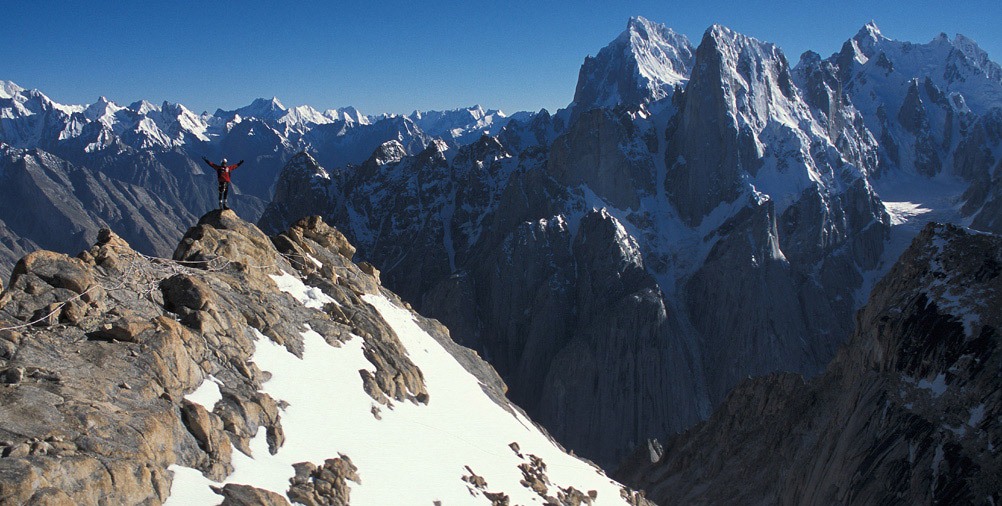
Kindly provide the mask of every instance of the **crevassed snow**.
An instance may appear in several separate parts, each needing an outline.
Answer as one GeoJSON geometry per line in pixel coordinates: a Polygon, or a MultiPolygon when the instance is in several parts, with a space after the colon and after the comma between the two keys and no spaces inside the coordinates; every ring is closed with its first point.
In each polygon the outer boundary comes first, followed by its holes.
{"type": "Polygon", "coordinates": [[[291,294],[296,300],[308,307],[316,309],[322,309],[325,304],[336,301],[317,288],[305,285],[299,278],[283,271],[281,275],[269,275],[273,280],[281,291],[291,294]]]}
{"type": "Polygon", "coordinates": [[[211,412],[213,407],[222,397],[219,386],[222,383],[212,375],[208,375],[203,381],[201,385],[193,392],[185,396],[185,399],[201,405],[211,412]]]}
{"type": "MultiPolygon", "coordinates": [[[[405,402],[382,408],[380,421],[371,412],[376,403],[364,391],[358,370],[374,368],[363,356],[363,338],[355,337],[339,348],[330,347],[318,333],[308,329],[302,333],[305,347],[302,360],[254,330],[257,339],[253,362],[272,375],[262,388],[275,399],[289,404],[281,414],[286,440],[275,456],[268,452],[263,430],[251,441],[252,457],[234,451],[234,472],[224,481],[251,485],[285,495],[293,471],[292,464],[307,461],[318,464],[343,452],[357,466],[361,484],[349,482],[352,504],[458,504],[487,503],[486,499],[461,480],[467,466],[487,480],[487,491],[502,491],[511,496],[512,504],[541,504],[543,499],[519,483],[523,476],[517,466],[525,462],[507,444],[517,442],[523,455],[536,454],[546,462],[551,495],[556,495],[556,486],[598,491],[598,504],[624,503],[619,494],[620,486],[592,466],[563,452],[527,419],[501,407],[484,394],[478,381],[438,343],[417,325],[409,311],[398,307],[383,296],[365,295],[364,300],[373,306],[396,332],[413,362],[422,370],[430,396],[427,406],[405,402]]],[[[192,470],[172,465],[175,476],[168,504],[214,504],[221,500],[208,489],[214,483],[192,470]]]]}

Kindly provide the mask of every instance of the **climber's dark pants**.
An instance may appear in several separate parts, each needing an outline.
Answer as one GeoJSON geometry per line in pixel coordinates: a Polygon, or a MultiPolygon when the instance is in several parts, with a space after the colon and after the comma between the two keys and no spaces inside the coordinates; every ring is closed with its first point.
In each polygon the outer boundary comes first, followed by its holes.
{"type": "Polygon", "coordinates": [[[228,189],[229,183],[224,181],[218,182],[219,201],[226,201],[228,193],[228,189]]]}

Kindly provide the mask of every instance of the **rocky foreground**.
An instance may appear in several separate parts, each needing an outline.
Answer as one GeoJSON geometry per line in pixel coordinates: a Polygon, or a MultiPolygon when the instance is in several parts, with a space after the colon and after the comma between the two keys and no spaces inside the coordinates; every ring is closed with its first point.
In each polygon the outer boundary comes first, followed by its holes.
{"type": "Polygon", "coordinates": [[[340,233],[317,218],[301,220],[271,239],[230,211],[212,211],[187,233],[170,260],[143,256],[111,231],[102,230],[94,246],[75,257],[39,250],[19,260],[0,299],[0,503],[7,504],[213,504],[327,504],[409,502],[428,504],[444,498],[487,504],[549,502],[557,504],[645,503],[642,497],[609,480],[594,466],[566,454],[504,397],[506,388],[495,372],[474,353],[453,343],[443,325],[420,317],[380,284],[378,270],[350,262],[355,250],[340,233]]]}
{"type": "Polygon", "coordinates": [[[857,315],[857,330],[824,374],[806,382],[797,374],[778,374],[747,380],[732,391],[723,406],[705,422],[663,444],[652,442],[617,474],[621,480],[645,491],[660,504],[998,504],[1002,497],[1002,349],[998,343],[1002,326],[1002,238],[946,225],[929,224],[884,279],[876,285],[867,304],[857,315]]]}

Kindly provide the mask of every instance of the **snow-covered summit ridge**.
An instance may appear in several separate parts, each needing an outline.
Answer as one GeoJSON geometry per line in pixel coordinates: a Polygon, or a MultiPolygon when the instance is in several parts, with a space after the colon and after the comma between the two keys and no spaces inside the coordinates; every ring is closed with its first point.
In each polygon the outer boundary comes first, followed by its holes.
{"type": "MultiPolygon", "coordinates": [[[[992,107],[1002,106],[1002,68],[973,40],[959,33],[952,40],[943,32],[924,45],[887,38],[872,21],[844,43],[840,52],[833,55],[830,60],[839,66],[848,88],[863,86],[867,88],[863,93],[877,99],[889,98],[880,95],[903,95],[902,90],[909,80],[918,79],[921,83],[927,79],[947,96],[958,92],[975,113],[982,114],[992,107]],[[858,79],[864,73],[868,79],[858,79]],[[875,81],[869,87],[865,81],[875,81]]],[[[887,104],[894,107],[898,104],[887,104]]]]}
{"type": "Polygon", "coordinates": [[[723,92],[730,97],[737,128],[746,125],[757,131],[764,129],[770,121],[776,121],[797,130],[811,121],[810,111],[802,101],[792,79],[790,68],[785,56],[777,46],[739,33],[721,25],[713,25],[705,33],[700,46],[705,48],[706,54],[701,56],[701,61],[718,65],[723,92]]]}
{"type": "Polygon", "coordinates": [[[735,201],[738,196],[746,193],[758,202],[766,195],[774,201],[780,214],[810,187],[822,187],[832,191],[861,177],[860,167],[844,164],[820,114],[816,116],[795,83],[787,59],[777,46],[741,34],[721,25],[713,25],[705,31],[695,57],[695,66],[685,91],[684,105],[668,155],[669,192],[679,211],[692,224],[710,213],[718,204],[735,201]],[[723,138],[724,144],[707,150],[707,139],[723,138]]]}
{"type": "Polygon", "coordinates": [[[640,74],[648,80],[653,92],[665,85],[673,85],[685,82],[691,70],[693,54],[692,47],[686,36],[675,32],[664,24],[654,23],[640,16],[630,18],[627,29],[620,37],[629,36],[628,49],[637,62],[640,74]]]}
{"type": "Polygon", "coordinates": [[[593,57],[587,57],[581,67],[572,107],[581,112],[598,107],[613,107],[621,103],[634,106],[656,102],[671,96],[675,87],[686,82],[692,69],[694,49],[685,35],[679,34],[662,24],[652,22],[642,17],[633,17],[628,22],[625,31],[593,57]]]}
{"type": "Polygon", "coordinates": [[[480,104],[468,107],[441,111],[415,111],[406,116],[425,132],[432,136],[455,141],[461,144],[466,144],[475,140],[484,133],[495,135],[507,124],[510,119],[502,110],[484,109],[480,104]]]}
{"type": "Polygon", "coordinates": [[[260,98],[256,99],[250,104],[232,111],[227,111],[217,110],[216,116],[230,116],[237,114],[243,117],[254,117],[260,119],[275,121],[284,116],[287,109],[276,96],[270,99],[260,98]]]}
{"type": "Polygon", "coordinates": [[[13,96],[21,92],[25,91],[25,89],[10,81],[0,80],[0,98],[7,99],[13,98],[13,96]]]}

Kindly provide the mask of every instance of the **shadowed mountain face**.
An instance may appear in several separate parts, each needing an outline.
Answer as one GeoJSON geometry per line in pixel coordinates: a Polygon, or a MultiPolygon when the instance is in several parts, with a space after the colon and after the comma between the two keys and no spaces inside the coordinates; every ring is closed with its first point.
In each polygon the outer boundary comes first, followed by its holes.
{"type": "Polygon", "coordinates": [[[1002,403],[998,373],[1002,365],[1000,295],[1002,291],[1002,240],[997,236],[978,234],[948,225],[928,225],[874,290],[860,314],[854,335],[823,374],[806,382],[797,375],[777,374],[745,381],[733,390],[718,411],[708,421],[635,455],[618,473],[620,479],[646,491],[658,504],[768,503],[773,504],[864,504],[993,503],[1002,493],[997,477],[1002,465],[998,452],[1002,403]]]}

